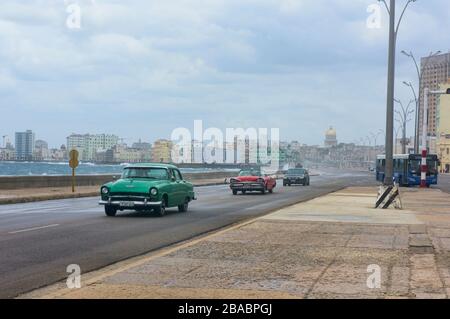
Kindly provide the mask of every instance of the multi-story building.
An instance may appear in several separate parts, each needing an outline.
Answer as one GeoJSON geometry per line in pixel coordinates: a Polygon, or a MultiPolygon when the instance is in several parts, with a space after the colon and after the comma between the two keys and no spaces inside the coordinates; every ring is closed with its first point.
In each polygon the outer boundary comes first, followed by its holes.
{"type": "Polygon", "coordinates": [[[163,139],[158,139],[160,140],[155,141],[152,148],[152,161],[155,162],[169,163],[172,161],[171,158],[171,153],[173,144],[172,141],[167,140],[163,139]]]}
{"type": "MultiPolygon", "coordinates": [[[[438,55],[430,58],[426,57],[421,59],[421,68],[423,71],[421,84],[422,92],[425,87],[431,90],[438,90],[441,83],[446,83],[450,78],[450,51],[449,53],[438,55]]],[[[428,136],[436,136],[437,134],[436,112],[439,96],[437,95],[430,94],[428,100],[428,105],[429,109],[428,116],[428,136]]],[[[419,123],[422,123],[424,104],[424,97],[421,93],[419,117],[419,123]]],[[[419,125],[419,136],[422,136],[422,125],[419,125]]]]}
{"type": "Polygon", "coordinates": [[[25,131],[27,132],[16,132],[15,135],[15,147],[16,159],[19,160],[24,160],[28,161],[33,160],[33,155],[35,147],[35,134],[30,130],[25,131]]]}
{"type": "Polygon", "coordinates": [[[151,151],[149,150],[131,147],[130,149],[126,144],[120,144],[113,147],[112,149],[105,152],[105,160],[99,160],[102,161],[118,163],[132,163],[149,162],[151,159],[151,151]],[[112,153],[109,152],[112,151],[112,153]]]}
{"type": "Polygon", "coordinates": [[[12,161],[16,159],[16,156],[14,148],[10,148],[6,147],[4,148],[0,148],[0,161],[12,161]]]}
{"type": "MultiPolygon", "coordinates": [[[[439,95],[437,102],[436,122],[437,138],[436,149],[441,162],[440,168],[440,172],[445,173],[450,173],[450,95],[439,95]]],[[[445,84],[441,84],[440,89],[446,91],[450,88],[450,81],[445,84]]]]}
{"type": "Polygon", "coordinates": [[[49,160],[50,153],[48,148],[48,144],[46,141],[40,140],[36,140],[35,143],[34,160],[42,161],[45,160],[49,160]]]}
{"type": "Polygon", "coordinates": [[[78,134],[71,134],[67,139],[67,147],[69,151],[75,149],[79,152],[79,158],[84,161],[92,161],[96,160],[96,153],[100,151],[105,151],[114,147],[119,143],[119,137],[115,135],[101,134],[92,135],[90,134],[86,134],[82,135],[78,134]]]}

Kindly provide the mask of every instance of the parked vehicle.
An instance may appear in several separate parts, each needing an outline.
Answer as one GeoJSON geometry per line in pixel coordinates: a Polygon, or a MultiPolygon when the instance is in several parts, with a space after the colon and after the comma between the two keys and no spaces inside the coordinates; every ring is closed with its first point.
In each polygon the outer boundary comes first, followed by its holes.
{"type": "Polygon", "coordinates": [[[232,191],[233,195],[237,195],[239,191],[243,193],[241,194],[246,194],[248,192],[260,192],[264,195],[266,192],[273,193],[273,191],[276,186],[276,179],[268,175],[262,173],[261,169],[257,168],[258,169],[245,169],[241,170],[238,176],[230,180],[230,187],[232,191]]]}
{"type": "MultiPolygon", "coordinates": [[[[402,186],[418,186],[421,182],[421,168],[422,154],[401,154],[399,155],[394,155],[393,159],[394,177],[393,175],[394,181],[398,183],[402,186]]],[[[437,155],[427,155],[427,165],[426,182],[427,186],[438,184],[438,169],[439,161],[437,155]]],[[[386,165],[385,155],[378,155],[376,163],[376,180],[384,183],[385,175],[385,163],[386,165]]]]}
{"type": "Polygon", "coordinates": [[[164,164],[151,164],[145,164],[131,165],[125,168],[121,177],[119,180],[105,184],[100,188],[101,198],[99,204],[105,206],[105,214],[108,216],[115,216],[118,210],[154,211],[158,216],[164,216],[167,208],[178,207],[179,212],[187,212],[189,203],[193,200],[196,199],[192,184],[184,180],[180,171],[176,166],[164,164]]]}
{"type": "Polygon", "coordinates": [[[283,181],[283,186],[290,186],[296,184],[300,184],[305,186],[309,186],[310,184],[310,178],[308,170],[307,170],[303,168],[292,168],[294,169],[289,169],[285,175],[283,181]]]}

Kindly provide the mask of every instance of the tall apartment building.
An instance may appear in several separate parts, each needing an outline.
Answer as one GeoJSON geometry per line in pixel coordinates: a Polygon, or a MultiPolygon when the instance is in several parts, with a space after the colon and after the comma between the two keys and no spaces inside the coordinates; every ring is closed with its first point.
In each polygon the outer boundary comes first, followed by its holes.
{"type": "MultiPolygon", "coordinates": [[[[438,55],[430,58],[426,57],[421,59],[421,68],[423,73],[422,77],[421,86],[422,92],[420,101],[419,124],[424,123],[422,122],[423,116],[424,102],[423,89],[428,88],[431,90],[439,90],[440,85],[447,82],[450,78],[450,51],[449,53],[438,55]]],[[[428,132],[429,136],[437,136],[437,127],[436,116],[437,104],[439,97],[436,95],[429,95],[428,103],[429,111],[428,114],[428,132]]],[[[422,125],[419,125],[419,136],[422,136],[422,125]]]]}
{"type": "Polygon", "coordinates": [[[15,135],[15,147],[16,159],[19,160],[24,160],[28,161],[33,160],[33,155],[35,148],[35,134],[30,130],[25,131],[27,132],[16,132],[15,135]]]}
{"type": "Polygon", "coordinates": [[[90,134],[71,134],[67,139],[67,148],[69,151],[75,149],[79,152],[79,158],[84,161],[92,161],[96,159],[97,152],[101,151],[105,151],[115,146],[119,143],[119,137],[115,135],[101,134],[92,135],[90,134]]]}
{"type": "MultiPolygon", "coordinates": [[[[437,114],[436,118],[437,122],[437,153],[439,157],[441,165],[440,166],[440,172],[445,173],[450,173],[450,95],[438,95],[437,114]]],[[[445,84],[441,84],[440,89],[446,92],[450,87],[450,81],[445,84]]]]}

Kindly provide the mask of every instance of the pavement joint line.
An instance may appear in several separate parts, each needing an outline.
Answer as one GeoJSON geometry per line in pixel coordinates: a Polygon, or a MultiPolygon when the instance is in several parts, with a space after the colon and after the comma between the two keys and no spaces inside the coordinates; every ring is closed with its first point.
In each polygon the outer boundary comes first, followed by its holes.
{"type": "MultiPolygon", "coordinates": [[[[273,209],[260,216],[255,217],[248,220],[241,221],[230,225],[221,227],[218,229],[207,232],[168,246],[160,248],[142,255],[128,258],[86,273],[85,276],[90,274],[93,276],[84,282],[84,287],[92,285],[106,278],[126,270],[140,266],[157,258],[163,257],[184,248],[187,248],[207,240],[211,238],[242,227],[251,224],[276,211],[302,203],[340,191],[347,187],[343,186],[335,190],[329,189],[323,193],[320,193],[315,196],[294,203],[290,203],[285,206],[273,209]]],[[[48,299],[61,298],[72,291],[72,290],[65,287],[61,289],[61,281],[51,284],[25,292],[15,298],[21,298],[39,291],[47,289],[56,291],[40,295],[35,298],[42,299],[48,299]]]]}
{"type": "Polygon", "coordinates": [[[16,234],[20,233],[33,231],[38,230],[49,228],[56,227],[60,225],[58,224],[52,224],[50,225],[34,227],[20,230],[19,230],[8,232],[8,234],[16,234]]]}

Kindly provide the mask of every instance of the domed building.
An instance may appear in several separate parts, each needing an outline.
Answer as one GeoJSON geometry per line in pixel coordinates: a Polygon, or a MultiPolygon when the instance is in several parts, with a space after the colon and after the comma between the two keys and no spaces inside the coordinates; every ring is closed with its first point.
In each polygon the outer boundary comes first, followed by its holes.
{"type": "Polygon", "coordinates": [[[337,146],[338,142],[337,141],[337,134],[335,129],[331,126],[330,127],[325,133],[325,140],[324,144],[326,148],[327,147],[337,146]]]}

